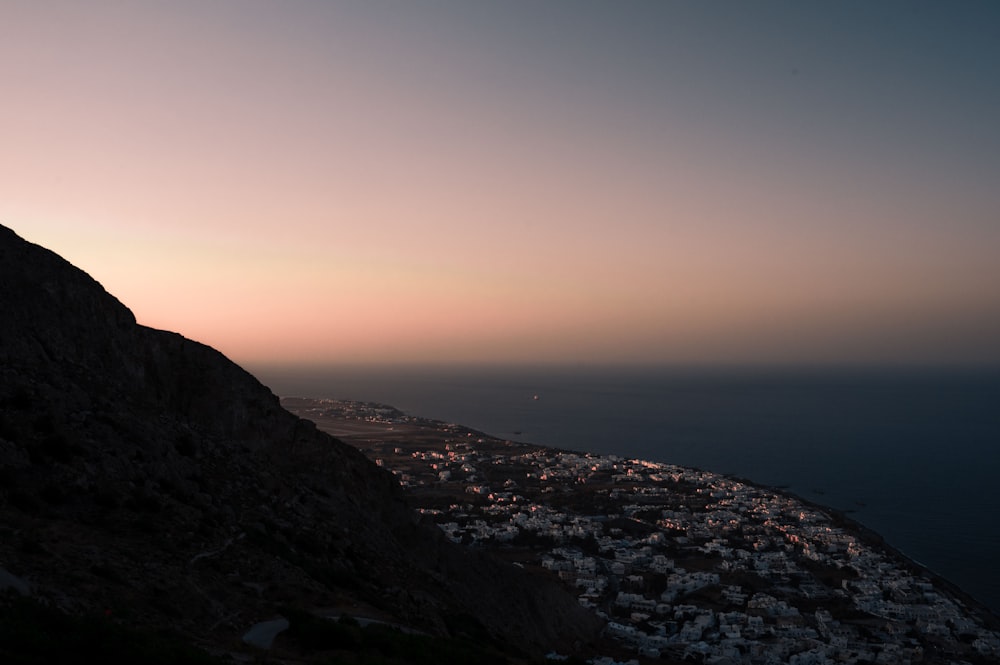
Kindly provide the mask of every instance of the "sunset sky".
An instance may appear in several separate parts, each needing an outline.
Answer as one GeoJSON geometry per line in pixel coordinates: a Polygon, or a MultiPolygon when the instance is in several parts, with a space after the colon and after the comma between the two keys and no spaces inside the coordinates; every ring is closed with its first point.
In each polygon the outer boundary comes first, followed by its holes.
{"type": "Polygon", "coordinates": [[[485,362],[656,363],[1000,363],[1000,2],[767,2],[376,0],[3,1],[0,5],[0,223],[82,267],[134,311],[140,322],[206,342],[241,363],[485,362]]]}

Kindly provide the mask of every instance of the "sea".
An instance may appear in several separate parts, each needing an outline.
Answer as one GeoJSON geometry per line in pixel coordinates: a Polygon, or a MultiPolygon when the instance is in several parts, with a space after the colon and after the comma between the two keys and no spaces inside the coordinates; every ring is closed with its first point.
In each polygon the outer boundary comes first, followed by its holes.
{"type": "Polygon", "coordinates": [[[1000,615],[1000,369],[781,368],[573,367],[416,367],[354,366],[304,368],[248,368],[277,395],[369,401],[392,405],[409,414],[458,423],[498,437],[572,450],[664,462],[737,476],[759,484],[782,488],[803,498],[838,510],[882,535],[888,543],[912,559],[949,580],[1000,615]]]}

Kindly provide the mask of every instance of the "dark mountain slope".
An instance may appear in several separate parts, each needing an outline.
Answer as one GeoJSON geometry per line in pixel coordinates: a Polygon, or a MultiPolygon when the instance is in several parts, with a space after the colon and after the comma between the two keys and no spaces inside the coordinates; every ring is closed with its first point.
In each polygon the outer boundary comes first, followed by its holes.
{"type": "Polygon", "coordinates": [[[169,626],[205,644],[232,645],[250,625],[290,606],[310,611],[343,607],[382,615],[439,634],[480,628],[493,637],[532,652],[592,639],[596,621],[558,587],[482,556],[475,558],[446,541],[436,529],[419,524],[391,475],[370,463],[362,454],[285,411],[267,388],[215,350],[177,335],[136,325],[133,314],[84,272],[0,226],[0,586],[30,588],[31,595],[73,613],[110,615],[127,624],[169,626]]]}

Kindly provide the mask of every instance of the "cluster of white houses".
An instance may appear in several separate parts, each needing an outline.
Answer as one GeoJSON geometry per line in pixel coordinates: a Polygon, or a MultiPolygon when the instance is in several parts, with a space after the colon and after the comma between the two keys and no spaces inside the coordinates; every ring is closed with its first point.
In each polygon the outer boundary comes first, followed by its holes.
{"type": "Polygon", "coordinates": [[[525,564],[538,563],[578,590],[580,602],[607,620],[607,632],[649,659],[661,656],[707,663],[812,665],[842,663],[1000,662],[1000,637],[960,600],[936,587],[927,574],[881,547],[870,545],[848,526],[840,526],[828,513],[788,496],[712,473],[644,461],[538,450],[512,456],[476,452],[475,444],[463,443],[443,452],[415,452],[412,458],[431,465],[439,484],[462,483],[469,501],[426,511],[451,539],[475,546],[501,547],[530,543],[535,553],[525,564]],[[568,494],[589,495],[590,500],[574,510],[568,494]],[[518,468],[518,478],[505,471],[518,468]]]}
{"type": "MultiPolygon", "coordinates": [[[[388,451],[370,447],[368,453],[393,471],[423,509],[452,540],[474,547],[504,548],[523,565],[545,568],[578,592],[580,602],[606,619],[606,633],[633,649],[636,659],[664,657],[716,665],[910,663],[1000,663],[1000,634],[986,625],[987,613],[977,611],[929,575],[837,515],[784,494],[717,474],[665,464],[565,452],[486,439],[462,427],[414,418],[379,404],[313,400],[316,412],[391,425],[414,424],[439,429],[448,445],[422,447],[411,443],[388,451]]],[[[596,665],[611,665],[611,657],[591,660],[596,665]]]]}

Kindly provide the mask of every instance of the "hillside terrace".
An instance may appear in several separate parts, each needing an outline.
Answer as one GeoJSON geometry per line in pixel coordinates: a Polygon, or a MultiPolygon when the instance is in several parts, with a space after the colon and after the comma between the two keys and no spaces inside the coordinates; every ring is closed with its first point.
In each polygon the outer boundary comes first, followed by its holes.
{"type": "Polygon", "coordinates": [[[996,618],[841,516],[780,492],[709,472],[666,464],[557,450],[497,439],[461,426],[412,417],[385,406],[342,401],[286,399],[283,406],[357,447],[397,475],[421,513],[458,544],[491,550],[511,562],[556,576],[577,593],[580,601],[607,621],[605,636],[640,660],[762,664],[998,662],[1000,647],[996,618]]]}

